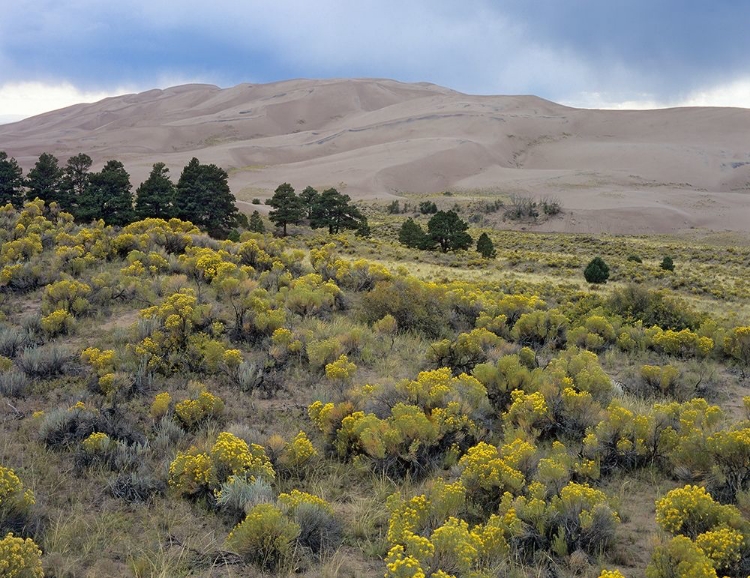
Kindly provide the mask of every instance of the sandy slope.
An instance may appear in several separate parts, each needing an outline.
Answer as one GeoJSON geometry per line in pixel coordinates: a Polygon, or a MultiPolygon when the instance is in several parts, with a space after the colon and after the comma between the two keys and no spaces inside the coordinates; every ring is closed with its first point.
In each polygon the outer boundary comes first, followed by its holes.
{"type": "Polygon", "coordinates": [[[110,157],[123,160],[136,185],[146,177],[154,161],[166,162],[175,178],[193,155],[229,170],[232,191],[241,200],[267,196],[278,184],[287,180],[299,189],[309,184],[321,188],[336,186],[355,198],[390,197],[405,192],[456,191],[554,196],[561,200],[567,215],[544,225],[546,230],[632,232],[673,232],[693,227],[750,232],[750,109],[690,108],[649,111],[599,111],[571,109],[531,96],[470,96],[429,84],[406,84],[388,80],[296,80],[263,85],[240,85],[226,90],[207,85],[189,85],[107,99],[96,104],[78,105],[0,127],[0,148],[16,158],[28,170],[42,152],[53,152],[62,162],[80,151],[91,155],[97,168],[110,157]]]}

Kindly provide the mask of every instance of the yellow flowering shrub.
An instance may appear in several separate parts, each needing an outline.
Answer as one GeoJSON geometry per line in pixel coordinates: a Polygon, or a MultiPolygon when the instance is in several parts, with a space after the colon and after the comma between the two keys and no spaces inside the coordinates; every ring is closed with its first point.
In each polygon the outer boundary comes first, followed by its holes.
{"type": "Polygon", "coordinates": [[[518,493],[523,487],[525,479],[522,473],[510,466],[500,454],[497,447],[484,442],[480,443],[468,449],[458,462],[461,469],[460,480],[466,489],[468,498],[481,504],[490,505],[498,502],[503,493],[507,491],[518,493]]]}
{"type": "Polygon", "coordinates": [[[662,529],[675,535],[683,535],[692,539],[723,524],[733,527],[740,525],[741,514],[734,506],[718,504],[702,486],[687,485],[670,491],[662,498],[656,501],[656,522],[662,529]]]}
{"type": "Polygon", "coordinates": [[[40,325],[42,329],[50,338],[58,335],[71,333],[75,324],[73,315],[63,309],[58,309],[40,318],[40,325]]]}
{"type": "Polygon", "coordinates": [[[0,540],[0,576],[7,578],[43,578],[44,574],[41,559],[42,552],[32,539],[28,538],[24,539],[19,537],[15,537],[10,533],[0,540]]]}
{"type": "Polygon", "coordinates": [[[399,544],[392,547],[385,558],[386,568],[385,578],[426,578],[426,574],[422,568],[418,559],[410,555],[405,555],[403,546],[399,544]]]}
{"type": "Polygon", "coordinates": [[[224,410],[224,402],[218,397],[206,391],[202,391],[197,398],[184,400],[175,405],[175,414],[180,423],[188,429],[194,429],[207,420],[211,419],[215,419],[221,416],[224,410]]]}
{"type": "Polygon", "coordinates": [[[350,362],[347,356],[342,354],[336,361],[325,365],[325,375],[329,380],[343,384],[350,384],[357,369],[357,367],[354,363],[350,362]]]}
{"type": "Polygon", "coordinates": [[[745,428],[726,431],[719,431],[708,437],[706,441],[707,448],[713,463],[714,482],[717,487],[726,488],[732,500],[736,499],[738,493],[750,487],[750,426],[745,428]]]}
{"type": "Polygon", "coordinates": [[[151,417],[158,420],[168,414],[172,401],[171,395],[167,392],[163,392],[156,395],[151,405],[150,412],[151,417]]]}
{"type": "Polygon", "coordinates": [[[201,452],[196,447],[192,447],[186,452],[179,452],[169,468],[169,485],[177,490],[182,496],[195,497],[202,495],[206,495],[211,487],[216,485],[211,459],[209,455],[201,452]]]}
{"type": "Polygon", "coordinates": [[[257,565],[265,570],[273,571],[283,564],[291,554],[293,542],[300,532],[300,526],[286,517],[279,508],[271,504],[259,504],[249,511],[244,521],[237,525],[230,533],[226,541],[227,549],[239,555],[246,561],[257,565]]]}
{"type": "Polygon", "coordinates": [[[742,553],[746,540],[742,533],[737,530],[726,527],[719,527],[718,529],[705,532],[697,536],[695,540],[695,544],[703,553],[707,557],[711,560],[716,570],[723,573],[727,573],[731,572],[741,559],[742,553]]]}
{"type": "Polygon", "coordinates": [[[685,536],[676,536],[665,544],[657,546],[652,555],[651,560],[646,569],[646,578],[717,578],[717,574],[712,562],[695,543],[685,536]]]}
{"type": "Polygon", "coordinates": [[[664,330],[656,326],[646,331],[646,334],[655,350],[670,355],[685,357],[706,357],[713,351],[714,343],[710,337],[704,336],[700,336],[696,333],[688,329],[684,329],[680,331],[675,331],[670,329],[664,330]]]}
{"type": "Polygon", "coordinates": [[[608,570],[605,569],[599,574],[598,578],[625,578],[625,576],[618,570],[608,570]]]}
{"type": "Polygon", "coordinates": [[[469,527],[466,521],[452,517],[450,517],[443,525],[435,529],[430,538],[434,548],[435,566],[449,572],[453,572],[463,575],[467,574],[476,566],[482,553],[483,544],[479,533],[469,532],[469,527]]]}
{"type": "Polygon", "coordinates": [[[293,514],[301,504],[311,504],[330,514],[333,514],[333,509],[330,504],[321,498],[311,494],[294,489],[289,493],[281,493],[278,497],[278,502],[283,510],[289,514],[293,514]]]}
{"type": "Polygon", "coordinates": [[[92,456],[101,456],[111,449],[114,443],[107,434],[100,432],[94,432],[81,442],[81,446],[84,452],[92,456]]]}
{"type": "Polygon", "coordinates": [[[734,328],[724,339],[723,345],[725,353],[738,361],[743,369],[750,366],[750,326],[740,326],[734,328]]]}
{"type": "Polygon", "coordinates": [[[647,365],[641,366],[641,376],[645,383],[657,392],[664,394],[668,394],[672,393],[680,372],[678,368],[672,365],[659,366],[647,365]]]}
{"type": "Polygon", "coordinates": [[[271,481],[275,476],[273,468],[262,446],[255,444],[250,444],[228,432],[220,432],[210,452],[211,463],[214,470],[214,476],[220,483],[232,475],[246,474],[252,479],[260,477],[271,481]]]}
{"type": "Polygon", "coordinates": [[[0,466],[0,522],[7,515],[22,515],[26,513],[35,502],[34,493],[29,489],[24,489],[22,481],[18,477],[12,469],[0,466]]]}
{"type": "Polygon", "coordinates": [[[312,460],[318,456],[318,452],[312,444],[304,431],[300,431],[293,440],[285,444],[279,457],[279,464],[283,470],[293,473],[300,474],[307,464],[312,460]]]}
{"type": "Polygon", "coordinates": [[[552,425],[552,417],[543,394],[539,392],[528,394],[521,390],[515,390],[511,392],[511,404],[508,410],[503,416],[503,420],[529,432],[533,430],[542,430],[552,425]]]}
{"type": "Polygon", "coordinates": [[[92,290],[90,286],[80,281],[73,279],[63,279],[46,286],[42,299],[42,312],[48,314],[57,310],[63,310],[73,315],[80,315],[86,312],[90,304],[87,299],[92,290]]]}

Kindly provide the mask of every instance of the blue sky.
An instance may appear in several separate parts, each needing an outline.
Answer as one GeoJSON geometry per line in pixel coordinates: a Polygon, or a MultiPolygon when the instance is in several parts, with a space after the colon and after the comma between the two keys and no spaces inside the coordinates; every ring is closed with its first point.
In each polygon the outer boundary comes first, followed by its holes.
{"type": "Polygon", "coordinates": [[[206,82],[225,87],[244,82],[262,83],[292,78],[383,77],[406,81],[428,81],[473,94],[533,94],[572,106],[628,108],[686,105],[750,106],[750,1],[647,0],[238,0],[234,2],[193,0],[4,0],[0,28],[0,122],[27,116],[82,101],[189,82],[206,82]]]}

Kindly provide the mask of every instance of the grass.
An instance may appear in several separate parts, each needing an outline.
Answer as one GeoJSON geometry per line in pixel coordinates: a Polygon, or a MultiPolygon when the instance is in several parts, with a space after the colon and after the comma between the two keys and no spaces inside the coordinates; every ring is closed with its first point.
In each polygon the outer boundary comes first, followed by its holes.
{"type": "MultiPolygon", "coordinates": [[[[304,561],[284,572],[306,576],[383,576],[389,516],[385,499],[395,492],[408,497],[426,491],[431,480],[392,479],[370,468],[365,460],[344,462],[331,456],[325,437],[308,418],[307,408],[313,401],[334,402],[357,397],[344,387],[334,387],[321,368],[313,368],[300,353],[276,364],[270,355],[269,335],[233,342],[224,333],[215,338],[275,374],[281,389],[270,399],[240,390],[218,371],[182,369],[144,381],[143,388],[129,395],[107,397],[101,394],[89,369],[78,361],[82,349],[89,346],[115,350],[124,361],[117,369],[131,376],[134,366],[131,345],[141,340],[136,326],[141,308],[158,303],[179,287],[199,288],[201,303],[208,306],[207,318],[196,321],[196,332],[211,333],[214,321],[232,321],[232,310],[209,283],[198,284],[186,276],[186,258],[171,257],[170,269],[138,283],[134,296],[98,303],[76,319],[75,333],[55,338],[34,337],[43,349],[60,346],[72,352],[63,376],[32,375],[21,396],[0,398],[0,464],[13,468],[38,499],[33,513],[42,529],[34,536],[44,551],[44,566],[49,576],[238,576],[258,572],[221,557],[232,524],[206,500],[188,501],[170,491],[146,504],[129,504],[108,495],[108,481],[118,473],[102,466],[75,469],[75,447],[48,450],[39,440],[39,411],[65,410],[79,401],[103,415],[116,415],[150,441],[137,466],[165,482],[173,456],[193,446],[208,452],[221,431],[229,431],[251,443],[265,444],[275,434],[287,441],[304,429],[321,455],[301,471],[274,481],[274,492],[307,491],[328,501],[344,524],[344,545],[318,562],[304,561]],[[159,427],[148,413],[155,394],[168,390],[175,402],[196,395],[198,382],[225,402],[224,415],[189,433],[172,424],[169,435],[156,436],[159,427]]],[[[284,248],[305,250],[300,267],[310,272],[308,248],[334,241],[339,259],[369,259],[398,274],[482,293],[487,309],[503,293],[520,292],[539,295],[551,306],[566,306],[574,295],[603,297],[629,282],[642,282],[683,298],[690,306],[709,315],[721,329],[750,321],[750,243],[733,235],[693,233],[690,237],[601,237],[513,232],[472,226],[472,236],[488,231],[500,257],[483,261],[473,250],[453,255],[404,249],[395,240],[404,215],[386,215],[384,205],[368,205],[373,237],[364,241],[349,234],[334,236],[293,226],[294,236],[282,242],[266,237],[261,243],[279,259],[284,248]],[[593,255],[601,255],[613,269],[610,283],[591,287],[583,281],[582,268],[593,255]],[[657,266],[666,253],[674,257],[677,271],[667,274],[657,266]],[[629,254],[641,255],[642,265],[626,261],[629,254]]],[[[427,365],[425,354],[432,340],[408,328],[392,336],[378,334],[365,322],[358,293],[347,291],[341,310],[322,310],[306,317],[288,313],[284,325],[305,342],[336,338],[349,347],[349,357],[357,366],[354,385],[390,385],[415,378],[427,365]]],[[[652,501],[675,485],[663,472],[648,468],[628,475],[615,475],[601,484],[624,518],[613,553],[603,558],[554,560],[561,573],[596,577],[599,566],[619,566],[630,575],[642,575],[656,532],[652,501]]],[[[607,376],[627,384],[638,382],[642,364],[676,364],[686,385],[700,380],[733,423],[745,418],[741,398],[750,393],[731,361],[717,353],[707,361],[669,357],[649,349],[628,354],[612,346],[598,356],[607,376]]],[[[28,316],[38,314],[42,288],[26,293],[1,292],[2,328],[20,331],[28,316]]],[[[455,195],[405,195],[411,206],[431,199],[444,209],[459,203],[464,217],[482,212],[480,202],[496,198],[490,190],[455,195]]],[[[84,267],[77,276],[86,280],[105,272],[117,279],[126,263],[113,255],[84,267]]],[[[510,565],[500,570],[510,576],[542,576],[543,566],[510,565]]],[[[623,395],[626,408],[645,413],[656,399],[623,395]]],[[[266,288],[283,310],[289,278],[266,288]]],[[[487,424],[487,439],[503,440],[502,416],[487,424]]],[[[52,249],[35,258],[46,269],[55,269],[52,249]]],[[[559,352],[544,350],[538,354],[543,366],[559,352]]],[[[456,467],[432,473],[451,479],[458,475],[456,467]]],[[[22,353],[10,351],[13,363],[20,366],[22,353]]],[[[257,287],[264,286],[258,271],[250,279],[257,287]]],[[[515,352],[519,345],[504,343],[502,352],[515,352]]],[[[549,440],[541,440],[540,451],[549,455],[549,440]]]]}

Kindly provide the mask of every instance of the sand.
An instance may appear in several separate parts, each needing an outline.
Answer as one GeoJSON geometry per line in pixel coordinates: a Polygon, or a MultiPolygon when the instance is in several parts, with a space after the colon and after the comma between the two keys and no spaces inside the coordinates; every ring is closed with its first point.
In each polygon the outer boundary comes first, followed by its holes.
{"type": "Polygon", "coordinates": [[[565,214],[540,226],[541,230],[596,233],[673,233],[694,229],[750,232],[750,110],[734,108],[683,108],[647,111],[576,110],[532,96],[473,96],[425,83],[407,84],[389,80],[358,79],[350,80],[295,80],[262,85],[243,84],[225,90],[211,85],[188,85],[106,99],[98,103],[77,105],[0,127],[0,146],[28,171],[42,152],[54,153],[62,162],[82,151],[93,157],[95,171],[112,157],[123,161],[135,186],[147,177],[153,162],[165,162],[176,181],[183,166],[194,156],[228,170],[232,190],[240,202],[267,198],[279,183],[290,182],[296,189],[337,187],[355,199],[392,199],[408,193],[437,193],[449,190],[458,194],[554,196],[562,203],[565,214]]]}

